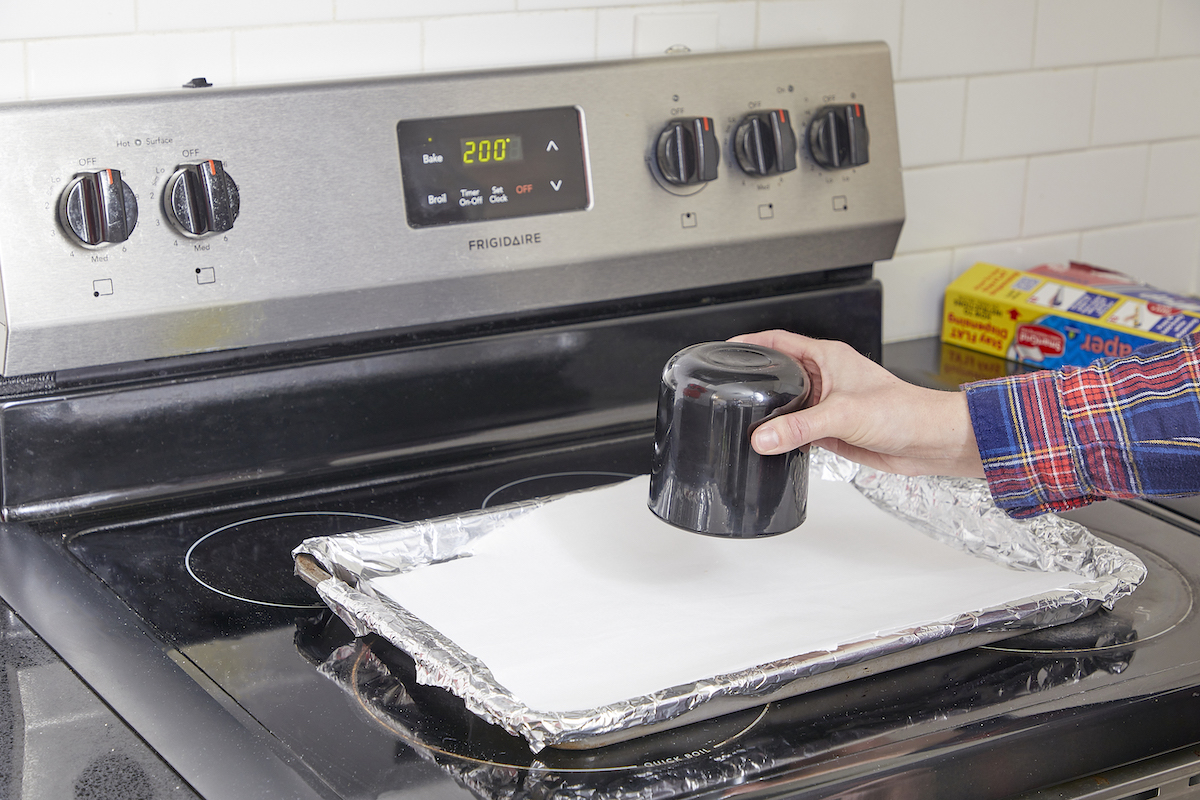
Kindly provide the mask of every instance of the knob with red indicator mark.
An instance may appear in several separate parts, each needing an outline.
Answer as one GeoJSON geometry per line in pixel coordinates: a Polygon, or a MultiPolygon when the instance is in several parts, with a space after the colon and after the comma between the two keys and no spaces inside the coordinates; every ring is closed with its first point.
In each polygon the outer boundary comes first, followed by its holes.
{"type": "Polygon", "coordinates": [[[712,119],[708,117],[697,117],[690,119],[673,121],[660,133],[656,149],[657,163],[664,179],[675,185],[697,184],[715,180],[718,176],[719,148],[712,119]]]}
{"type": "Polygon", "coordinates": [[[167,182],[164,194],[164,204],[167,217],[180,232],[192,238],[231,230],[240,210],[240,192],[232,177],[226,172],[221,161],[209,160],[199,163],[180,166],[167,182]]]}
{"type": "Polygon", "coordinates": [[[63,228],[75,242],[91,250],[126,241],[137,224],[138,210],[136,198],[131,188],[122,180],[120,171],[114,168],[78,174],[65,188],[59,200],[59,218],[63,228]]]}
{"type": "Polygon", "coordinates": [[[751,175],[769,175],[787,172],[796,169],[798,144],[794,131],[791,125],[789,112],[781,108],[747,115],[738,126],[734,135],[734,153],[742,170],[751,175]]]}
{"type": "Polygon", "coordinates": [[[866,164],[869,159],[869,137],[862,104],[850,104],[826,106],[817,112],[810,123],[808,140],[811,154],[817,163],[828,169],[844,169],[866,164]]]}

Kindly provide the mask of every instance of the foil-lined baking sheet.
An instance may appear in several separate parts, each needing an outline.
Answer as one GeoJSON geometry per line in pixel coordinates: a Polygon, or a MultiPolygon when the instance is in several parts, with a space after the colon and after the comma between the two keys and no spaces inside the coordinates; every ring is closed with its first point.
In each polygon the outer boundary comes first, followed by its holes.
{"type": "MultiPolygon", "coordinates": [[[[440,697],[417,684],[411,664],[370,637],[334,649],[317,668],[341,687],[371,720],[403,741],[418,757],[444,771],[482,800],[517,800],[521,798],[554,798],[558,800],[635,800],[735,796],[740,787],[762,780],[771,781],[804,760],[832,753],[868,750],[906,727],[945,726],[978,713],[979,708],[1002,701],[1009,705],[1066,686],[1077,685],[1093,673],[1120,675],[1128,668],[1135,646],[1102,649],[1070,658],[1014,660],[1004,652],[979,652],[977,658],[914,667],[902,684],[907,690],[891,689],[887,709],[870,715],[848,705],[844,693],[810,702],[785,702],[757,706],[658,735],[644,736],[597,750],[572,750],[550,747],[533,754],[518,739],[467,719],[465,710],[448,711],[440,697]]],[[[919,780],[911,796],[921,796],[919,780]]]]}
{"type": "Polygon", "coordinates": [[[531,747],[593,747],[732,711],[1037,628],[1072,621],[1131,592],[1146,574],[1137,557],[1054,515],[1016,522],[994,507],[981,481],[902,477],[860,468],[823,451],[813,450],[809,521],[794,532],[764,540],[732,541],[694,535],[664,524],[645,509],[645,478],[546,501],[304,542],[295,554],[313,558],[328,577],[316,582],[323,600],[359,635],[375,632],[414,657],[418,681],[451,690],[475,714],[527,739],[531,747]],[[759,571],[747,579],[738,569],[749,564],[759,571]]]}

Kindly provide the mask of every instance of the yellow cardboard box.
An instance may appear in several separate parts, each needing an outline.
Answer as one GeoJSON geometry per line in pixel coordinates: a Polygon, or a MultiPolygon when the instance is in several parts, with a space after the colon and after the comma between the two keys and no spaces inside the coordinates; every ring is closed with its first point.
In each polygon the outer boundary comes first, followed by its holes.
{"type": "Polygon", "coordinates": [[[1082,365],[1104,356],[1124,356],[1145,343],[1178,339],[1200,327],[1200,301],[1141,284],[1126,275],[1073,261],[1067,265],[1044,265],[1025,272],[987,263],[976,263],[946,288],[941,340],[1037,367],[1054,368],[1065,365],[1082,365]]]}

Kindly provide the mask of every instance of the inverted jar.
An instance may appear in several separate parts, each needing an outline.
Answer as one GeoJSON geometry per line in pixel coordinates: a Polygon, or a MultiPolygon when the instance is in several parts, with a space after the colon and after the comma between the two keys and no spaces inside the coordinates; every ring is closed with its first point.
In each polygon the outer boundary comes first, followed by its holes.
{"type": "Polygon", "coordinates": [[[795,361],[780,352],[761,346],[728,342],[695,344],[676,353],[665,365],[660,385],[649,506],[657,516],[676,526],[707,535],[737,538],[751,538],[774,535],[798,528],[807,514],[808,448],[770,456],[758,455],[750,446],[751,433],[764,420],[802,408],[808,400],[810,384],[807,374],[795,361]]]}

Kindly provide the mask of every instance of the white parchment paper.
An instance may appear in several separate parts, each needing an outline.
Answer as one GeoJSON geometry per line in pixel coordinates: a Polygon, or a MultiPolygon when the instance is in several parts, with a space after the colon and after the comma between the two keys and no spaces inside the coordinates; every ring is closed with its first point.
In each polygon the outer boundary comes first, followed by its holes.
{"type": "Polygon", "coordinates": [[[498,683],[528,707],[547,712],[589,709],[805,653],[821,651],[1066,588],[1084,578],[1071,572],[1017,571],[942,544],[877,507],[847,482],[812,480],[807,521],[794,532],[759,540],[726,540],[683,531],[659,520],[646,506],[648,478],[643,476],[618,485],[566,496],[514,519],[473,544],[473,555],[371,580],[375,592],[407,610],[486,665],[498,683]]]}

